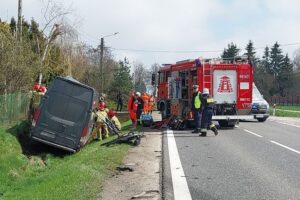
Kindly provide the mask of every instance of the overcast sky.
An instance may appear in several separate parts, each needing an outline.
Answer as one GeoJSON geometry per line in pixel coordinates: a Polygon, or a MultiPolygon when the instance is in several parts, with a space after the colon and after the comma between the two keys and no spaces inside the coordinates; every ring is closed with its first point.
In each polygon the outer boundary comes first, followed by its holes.
{"type": "MultiPolygon", "coordinates": [[[[80,35],[80,39],[86,43],[95,46],[99,44],[101,37],[116,32],[120,34],[105,38],[105,45],[114,48],[113,53],[116,59],[128,57],[131,62],[136,61],[141,62],[148,66],[154,63],[173,63],[180,60],[202,57],[210,58],[220,56],[224,48],[231,42],[235,43],[239,48],[244,49],[249,40],[252,40],[259,56],[261,56],[263,49],[266,45],[271,46],[277,41],[282,45],[298,43],[295,45],[282,46],[283,51],[293,58],[294,51],[300,47],[300,0],[295,0],[170,0],[52,0],[68,8],[72,7],[72,14],[67,16],[77,29],[80,35]],[[151,51],[167,51],[165,52],[149,52],[151,51]]],[[[28,21],[33,17],[42,27],[45,22],[41,16],[43,5],[42,0],[23,0],[23,15],[28,21]]],[[[17,6],[18,0],[0,0],[0,18],[5,21],[17,16],[17,6]]]]}

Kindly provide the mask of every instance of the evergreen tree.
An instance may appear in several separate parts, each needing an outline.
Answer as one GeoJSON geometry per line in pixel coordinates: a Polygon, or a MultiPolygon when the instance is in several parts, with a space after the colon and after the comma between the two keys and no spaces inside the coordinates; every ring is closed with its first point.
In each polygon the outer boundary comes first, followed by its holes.
{"type": "Polygon", "coordinates": [[[250,39],[249,42],[246,47],[246,49],[245,47],[246,53],[243,55],[246,55],[250,61],[251,60],[254,64],[256,64],[258,59],[256,58],[255,53],[256,55],[255,49],[253,45],[253,43],[250,39]]]}
{"type": "Polygon", "coordinates": [[[238,57],[239,53],[240,49],[238,48],[237,47],[234,43],[231,42],[230,45],[229,43],[227,49],[225,48],[221,56],[224,59],[233,60],[237,55],[238,57]]]}
{"type": "Polygon", "coordinates": [[[270,72],[274,75],[275,79],[276,79],[280,71],[280,69],[283,63],[284,57],[282,54],[282,50],[280,48],[279,43],[278,45],[277,41],[271,49],[270,56],[270,72]]]}
{"type": "Polygon", "coordinates": [[[272,71],[270,67],[271,66],[270,61],[270,51],[268,46],[266,46],[264,52],[264,54],[262,58],[263,58],[261,62],[262,63],[263,71],[266,73],[272,74],[272,71]]]}
{"type": "Polygon", "coordinates": [[[270,66],[269,68],[270,74],[274,75],[273,76],[273,85],[270,89],[270,95],[279,94],[279,89],[280,87],[278,79],[278,76],[280,72],[280,70],[283,64],[284,57],[282,54],[282,50],[280,49],[280,45],[276,42],[271,49],[270,54],[270,66]]]}
{"type": "Polygon", "coordinates": [[[15,17],[12,17],[10,22],[10,26],[12,34],[15,35],[16,31],[16,22],[14,18],[15,17]]]}
{"type": "MultiPolygon", "coordinates": [[[[257,66],[254,70],[254,80],[256,84],[256,85],[262,94],[267,97],[274,94],[270,94],[270,88],[274,87],[273,86],[273,76],[270,71],[270,53],[269,48],[270,47],[266,46],[264,51],[264,55],[263,55],[261,60],[258,62],[257,66]]],[[[273,88],[272,91],[274,90],[273,88]]]]}
{"type": "Polygon", "coordinates": [[[124,58],[124,60],[119,62],[119,65],[114,75],[114,80],[112,83],[110,88],[111,94],[113,93],[117,94],[118,90],[119,91],[124,94],[128,94],[131,89],[132,91],[133,85],[132,77],[130,74],[130,69],[131,67],[127,58],[124,58]]]}
{"type": "Polygon", "coordinates": [[[280,69],[279,68],[278,80],[279,92],[281,96],[286,96],[291,88],[292,88],[293,82],[293,66],[287,54],[286,55],[283,59],[283,62],[280,69]]]}

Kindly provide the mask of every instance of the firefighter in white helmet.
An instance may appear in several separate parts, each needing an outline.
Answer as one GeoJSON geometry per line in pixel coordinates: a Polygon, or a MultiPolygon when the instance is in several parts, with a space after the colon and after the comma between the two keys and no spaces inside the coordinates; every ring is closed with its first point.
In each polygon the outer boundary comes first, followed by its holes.
{"type": "Polygon", "coordinates": [[[207,130],[209,129],[213,131],[215,135],[218,135],[218,131],[216,127],[212,122],[213,111],[214,105],[214,100],[209,94],[209,89],[204,87],[202,95],[203,101],[203,108],[201,126],[201,134],[198,136],[203,136],[204,138],[207,134],[207,130]]]}

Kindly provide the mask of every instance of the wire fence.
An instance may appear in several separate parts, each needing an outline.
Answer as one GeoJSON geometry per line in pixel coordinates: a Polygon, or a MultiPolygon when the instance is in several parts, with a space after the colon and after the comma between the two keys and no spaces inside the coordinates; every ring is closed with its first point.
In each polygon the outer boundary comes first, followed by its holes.
{"type": "Polygon", "coordinates": [[[299,106],[300,104],[300,96],[296,95],[291,95],[289,96],[284,97],[280,96],[273,96],[268,98],[267,100],[269,103],[269,104],[273,105],[273,104],[285,106],[299,106]]]}
{"type": "Polygon", "coordinates": [[[1,112],[0,119],[0,125],[3,126],[9,124],[18,120],[26,119],[28,115],[29,106],[31,95],[30,93],[24,93],[18,92],[16,93],[0,95],[0,114],[1,112]]]}

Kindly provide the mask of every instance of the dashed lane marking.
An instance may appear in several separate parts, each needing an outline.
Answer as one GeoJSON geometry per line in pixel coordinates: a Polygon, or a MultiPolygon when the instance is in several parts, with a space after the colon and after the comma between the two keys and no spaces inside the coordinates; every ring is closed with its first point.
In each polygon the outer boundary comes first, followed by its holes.
{"type": "Polygon", "coordinates": [[[258,137],[262,137],[260,138],[264,137],[258,134],[253,132],[246,129],[243,130],[249,133],[258,137]]]}
{"type": "Polygon", "coordinates": [[[180,159],[176,143],[173,132],[172,130],[167,130],[166,133],[167,133],[168,143],[168,147],[170,163],[171,172],[173,187],[174,195],[174,199],[177,200],[183,200],[181,199],[188,200],[192,200],[192,199],[188,186],[185,176],[184,172],[180,159]]]}
{"type": "Polygon", "coordinates": [[[270,121],[282,124],[295,127],[300,128],[300,126],[298,125],[287,123],[274,120],[270,120],[270,121]]]}
{"type": "Polygon", "coordinates": [[[270,140],[270,142],[282,147],[294,152],[300,154],[300,151],[294,149],[284,145],[272,140],[270,140]]]}

